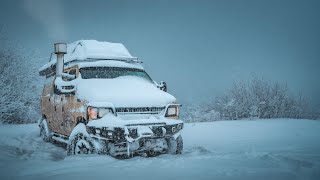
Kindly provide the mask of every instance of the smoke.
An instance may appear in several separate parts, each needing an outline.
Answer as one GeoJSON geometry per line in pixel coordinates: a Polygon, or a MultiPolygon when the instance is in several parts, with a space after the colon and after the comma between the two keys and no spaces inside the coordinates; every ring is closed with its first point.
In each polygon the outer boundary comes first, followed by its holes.
{"type": "Polygon", "coordinates": [[[23,6],[24,4],[24,8],[29,15],[33,18],[41,23],[46,30],[48,34],[48,37],[54,41],[55,42],[59,42],[59,41],[63,42],[66,41],[66,30],[63,15],[63,6],[62,6],[60,1],[56,0],[25,0],[23,6]]]}

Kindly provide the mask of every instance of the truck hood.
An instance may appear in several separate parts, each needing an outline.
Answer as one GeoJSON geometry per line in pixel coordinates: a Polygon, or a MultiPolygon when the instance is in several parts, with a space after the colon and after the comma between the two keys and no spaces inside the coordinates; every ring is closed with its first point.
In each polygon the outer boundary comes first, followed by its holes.
{"type": "Polygon", "coordinates": [[[131,76],[125,76],[112,79],[83,79],[79,78],[77,81],[77,89],[76,94],[79,99],[83,99],[89,102],[107,102],[112,103],[116,107],[163,107],[170,103],[172,103],[176,101],[175,97],[157,88],[155,84],[149,81],[142,78],[131,76]]]}

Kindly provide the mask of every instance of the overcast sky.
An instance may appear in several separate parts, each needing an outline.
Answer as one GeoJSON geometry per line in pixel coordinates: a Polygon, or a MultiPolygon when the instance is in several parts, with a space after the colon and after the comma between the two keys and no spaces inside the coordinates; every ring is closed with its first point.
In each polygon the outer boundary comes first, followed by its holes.
{"type": "MultiPolygon", "coordinates": [[[[81,39],[96,39],[100,41],[121,42],[128,48],[131,53],[144,61],[144,67],[155,81],[165,80],[168,85],[169,92],[176,96],[181,103],[192,102],[205,102],[229,88],[234,80],[246,80],[254,76],[287,84],[296,93],[301,92],[311,98],[313,103],[320,105],[320,6],[320,0],[304,0],[300,1],[288,0],[242,0],[180,1],[166,0],[148,1],[133,0],[99,1],[92,0],[82,1],[76,0],[43,2],[38,0],[28,1],[7,0],[1,1],[0,12],[0,27],[9,39],[18,40],[28,49],[40,49],[40,57],[47,57],[53,51],[53,43],[57,41],[64,41],[69,43],[81,39]]],[[[48,61],[44,58],[43,64],[48,61]]]]}

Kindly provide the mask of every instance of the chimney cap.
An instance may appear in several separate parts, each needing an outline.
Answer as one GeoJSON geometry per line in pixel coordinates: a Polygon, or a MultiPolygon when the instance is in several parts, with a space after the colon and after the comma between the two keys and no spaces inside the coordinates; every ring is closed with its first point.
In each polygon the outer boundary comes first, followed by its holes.
{"type": "Polygon", "coordinates": [[[66,54],[67,52],[67,44],[65,43],[55,43],[54,46],[54,53],[57,54],[66,54]]]}

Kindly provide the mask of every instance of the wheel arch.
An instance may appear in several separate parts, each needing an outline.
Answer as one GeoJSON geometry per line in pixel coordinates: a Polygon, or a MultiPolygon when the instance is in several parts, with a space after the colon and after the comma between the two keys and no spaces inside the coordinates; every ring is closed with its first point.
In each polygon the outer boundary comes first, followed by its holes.
{"type": "Polygon", "coordinates": [[[87,124],[87,120],[82,116],[77,116],[76,119],[76,125],[81,124],[79,123],[87,124]]]}

